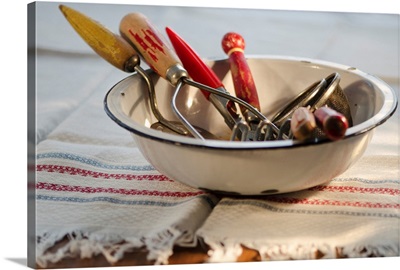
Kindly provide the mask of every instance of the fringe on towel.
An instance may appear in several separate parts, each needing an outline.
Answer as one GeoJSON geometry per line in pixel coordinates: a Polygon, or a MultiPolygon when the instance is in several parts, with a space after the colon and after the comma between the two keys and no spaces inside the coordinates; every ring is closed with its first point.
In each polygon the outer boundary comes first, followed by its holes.
{"type": "Polygon", "coordinates": [[[364,245],[342,248],[326,244],[314,245],[306,245],[302,244],[294,245],[273,245],[269,244],[263,245],[251,243],[235,243],[207,241],[207,238],[204,242],[212,248],[208,253],[209,257],[208,262],[210,263],[225,262],[223,263],[235,262],[243,252],[243,246],[257,251],[260,255],[262,261],[274,261],[297,260],[326,259],[351,258],[384,257],[395,257],[400,255],[400,245],[364,245]]]}
{"type": "Polygon", "coordinates": [[[36,252],[36,262],[39,267],[46,268],[49,263],[56,263],[67,258],[77,258],[81,259],[90,258],[102,254],[111,265],[123,259],[125,253],[136,249],[145,247],[148,251],[147,259],[154,262],[155,265],[168,264],[168,258],[173,254],[173,245],[190,246],[195,246],[197,243],[196,238],[190,233],[177,227],[172,227],[152,236],[139,238],[131,237],[123,237],[119,235],[100,233],[88,233],[78,230],[60,233],[43,233],[37,237],[36,252]],[[53,252],[48,249],[66,237],[68,238],[68,242],[53,252]]]}

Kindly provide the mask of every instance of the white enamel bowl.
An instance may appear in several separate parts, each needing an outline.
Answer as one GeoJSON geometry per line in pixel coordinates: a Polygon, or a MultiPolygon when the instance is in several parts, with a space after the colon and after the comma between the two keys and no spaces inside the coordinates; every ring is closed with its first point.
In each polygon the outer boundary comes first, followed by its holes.
{"type": "MultiPolygon", "coordinates": [[[[354,125],[347,130],[345,138],[336,142],[327,141],[311,144],[304,144],[291,140],[256,142],[235,142],[224,140],[201,140],[184,136],[164,133],[150,128],[151,124],[157,122],[150,108],[147,88],[139,74],[134,74],[117,83],[105,96],[105,109],[110,118],[122,127],[130,132],[143,155],[158,171],[172,179],[196,188],[217,192],[246,195],[260,195],[290,192],[304,189],[325,183],[344,172],[362,156],[373,135],[374,128],[385,122],[396,111],[397,101],[395,93],[388,85],[376,77],[352,67],[316,60],[290,57],[268,56],[255,56],[248,59],[257,88],[263,114],[270,118],[291,99],[310,85],[334,72],[338,72],[341,76],[340,85],[349,100],[354,125]]],[[[211,103],[207,101],[199,90],[185,85],[178,97],[179,109],[191,123],[224,138],[229,138],[230,131],[219,114],[211,103]]],[[[166,119],[177,120],[170,106],[174,88],[167,82],[148,70],[154,80],[159,109],[166,119]]],[[[234,95],[232,81],[227,60],[216,60],[208,63],[221,79],[227,89],[234,95]]]]}

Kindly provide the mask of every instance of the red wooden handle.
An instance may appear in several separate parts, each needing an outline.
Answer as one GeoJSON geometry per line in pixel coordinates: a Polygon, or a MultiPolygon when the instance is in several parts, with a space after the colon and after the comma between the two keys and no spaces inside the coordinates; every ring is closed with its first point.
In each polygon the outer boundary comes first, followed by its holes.
{"type": "Polygon", "coordinates": [[[344,115],[328,107],[322,107],[315,110],[314,113],[317,125],[321,128],[327,137],[332,140],[338,140],[343,138],[348,127],[349,126],[348,121],[344,115]]]}
{"type": "MultiPolygon", "coordinates": [[[[223,87],[223,84],[209,66],[207,66],[201,58],[181,37],[169,27],[166,27],[166,31],[169,38],[174,48],[176,53],[181,61],[184,67],[188,72],[188,73],[193,80],[206,85],[213,88],[218,88],[223,87]]],[[[206,91],[202,91],[202,92],[208,100],[210,92],[206,91]]]]}
{"type": "MultiPolygon", "coordinates": [[[[237,97],[245,101],[259,110],[260,110],[259,100],[257,91],[250,68],[249,67],[244,54],[245,42],[242,36],[234,32],[230,32],[225,34],[222,40],[222,47],[224,51],[229,57],[230,68],[234,85],[235,91],[237,97]]],[[[246,108],[241,108],[242,112],[246,108]]]]}

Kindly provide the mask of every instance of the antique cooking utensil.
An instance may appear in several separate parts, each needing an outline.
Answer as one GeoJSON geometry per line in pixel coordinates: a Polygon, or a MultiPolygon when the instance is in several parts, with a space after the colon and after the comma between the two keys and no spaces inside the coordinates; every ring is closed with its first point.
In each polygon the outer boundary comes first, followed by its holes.
{"type": "MultiPolygon", "coordinates": [[[[60,9],[70,24],[89,46],[104,59],[119,69],[126,72],[136,72],[142,76],[148,88],[151,108],[154,115],[159,122],[152,124],[151,128],[159,130],[168,133],[176,133],[181,135],[192,136],[204,139],[220,139],[204,129],[176,121],[170,121],[164,118],[158,109],[157,101],[153,82],[147,73],[140,66],[140,57],[131,45],[124,39],[120,36],[113,33],[98,22],[87,16],[71,8],[64,5],[59,5],[60,9]],[[189,126],[189,132],[184,126],[189,126]]],[[[250,106],[242,101],[229,95],[222,96],[231,102],[237,102],[245,106],[250,106]]],[[[220,97],[221,93],[206,87],[203,91],[212,92],[220,97]]],[[[201,84],[196,84],[196,87],[201,88],[201,84]]]]}
{"type": "MultiPolygon", "coordinates": [[[[230,61],[231,71],[235,85],[235,90],[238,97],[244,100],[260,111],[260,106],[256,88],[249,68],[245,60],[243,52],[244,46],[244,40],[239,34],[233,33],[227,33],[224,37],[222,42],[226,53],[233,56],[229,59],[230,61]]],[[[176,33],[171,29],[167,27],[166,31],[177,54],[190,75],[196,80],[206,84],[223,87],[222,82],[218,79],[213,71],[207,66],[190,46],[176,33]]],[[[297,106],[309,103],[315,107],[326,102],[326,99],[322,99],[320,95],[322,91],[326,91],[327,83],[325,79],[315,83],[305,90],[302,95],[295,100],[297,106]],[[315,99],[316,95],[319,99],[315,99]]],[[[248,116],[246,120],[253,125],[253,130],[257,130],[250,137],[248,134],[245,140],[256,138],[255,140],[260,140],[262,124],[257,126],[258,119],[250,112],[245,109],[241,111],[243,115],[248,116]]],[[[289,120],[292,113],[297,107],[293,109],[293,105],[291,104],[285,107],[291,111],[282,111],[287,114],[284,120],[289,120]]],[[[308,128],[315,127],[315,119],[310,110],[308,111],[309,117],[306,119],[312,118],[314,121],[301,129],[305,132],[304,128],[308,128]]],[[[232,135],[233,139],[235,136],[235,130],[244,131],[239,129],[235,126],[232,135]]],[[[319,135],[309,130],[307,137],[311,137],[312,134],[319,135]]],[[[251,133],[250,131],[243,134],[251,133]]],[[[240,125],[239,121],[236,125],[240,125]]]]}
{"type": "Polygon", "coordinates": [[[343,138],[349,126],[347,118],[342,114],[326,106],[319,108],[312,112],[309,107],[300,107],[295,110],[292,115],[290,123],[290,132],[289,137],[295,136],[294,138],[302,141],[310,139],[314,139],[318,137],[326,137],[333,141],[338,140],[343,138]]]}
{"type": "Polygon", "coordinates": [[[331,108],[324,106],[326,107],[321,107],[315,110],[314,113],[317,125],[321,128],[326,136],[331,140],[338,140],[343,138],[347,129],[349,125],[347,118],[342,114],[336,111],[331,108]]]}
{"type": "Polygon", "coordinates": [[[347,98],[339,84],[340,80],[340,74],[335,72],[316,82],[298,95],[283,108],[272,118],[272,122],[279,126],[283,125],[286,120],[290,119],[295,110],[300,107],[309,107],[312,112],[321,107],[327,106],[344,115],[347,120],[349,126],[352,126],[352,118],[350,110],[350,106],[347,98]]]}
{"type": "MultiPolygon", "coordinates": [[[[179,121],[169,121],[162,116],[158,109],[156,97],[153,82],[146,72],[140,67],[140,57],[130,44],[120,36],[115,34],[96,21],[82,13],[64,5],[60,5],[59,7],[67,20],[86,43],[100,56],[112,65],[125,72],[131,73],[135,71],[141,75],[147,84],[152,112],[159,122],[152,124],[151,128],[170,133],[177,133],[182,135],[191,136],[191,135],[179,121]]],[[[209,132],[196,126],[195,128],[202,137],[209,139],[219,139],[209,132]]]]}
{"type": "MultiPolygon", "coordinates": [[[[188,43],[187,43],[175,32],[170,28],[166,26],[166,31],[175,51],[182,63],[184,67],[192,78],[196,81],[200,82],[211,87],[217,88],[227,92],[223,84],[213,71],[201,58],[188,43]]],[[[231,140],[238,138],[243,141],[253,140],[255,137],[256,131],[252,131],[247,121],[242,120],[240,116],[236,115],[234,124],[229,126],[232,128],[231,140]]],[[[240,106],[242,113],[246,120],[252,121],[251,123],[260,122],[260,119],[250,112],[247,108],[240,106]]],[[[257,96],[252,100],[243,94],[235,96],[247,102],[260,112],[260,106],[256,102],[257,96]]],[[[267,125],[271,123],[270,121],[263,121],[267,125]]],[[[210,99],[214,97],[209,94],[210,99]]],[[[258,136],[262,133],[259,131],[258,136]]],[[[242,92],[246,92],[245,88],[242,92]]]]}
{"type": "MultiPolygon", "coordinates": [[[[201,135],[197,132],[179,111],[176,106],[175,101],[179,92],[185,84],[204,90],[221,97],[231,101],[238,103],[239,106],[243,106],[262,120],[271,122],[255,108],[246,102],[219,89],[208,86],[188,78],[189,74],[183,66],[180,60],[173,50],[169,48],[159,32],[149,21],[143,14],[137,13],[130,13],[123,17],[120,23],[120,30],[121,36],[127,40],[139,53],[153,70],[163,78],[170,82],[175,88],[175,92],[172,101],[172,108],[175,113],[188,130],[192,133],[194,137],[202,139],[201,135]]],[[[278,135],[279,129],[270,122],[273,132],[278,135]]],[[[229,111],[222,115],[232,117],[229,111]]],[[[226,118],[224,118],[228,122],[233,122],[226,118]]],[[[225,106],[224,110],[229,110],[225,106]]],[[[233,123],[237,122],[234,118],[233,123]]]]}
{"type": "MultiPolygon", "coordinates": [[[[277,140],[290,138],[283,128],[260,113],[258,104],[249,104],[254,100],[245,96],[237,97],[230,95],[210,68],[206,66],[194,52],[192,59],[199,58],[193,62],[205,71],[201,78],[201,82],[190,79],[188,73],[172,50],[167,47],[160,34],[149,22],[146,17],[139,13],[128,14],[121,20],[120,29],[121,36],[116,35],[100,24],[87,16],[61,4],[60,9],[68,21],[89,46],[104,59],[119,69],[126,72],[136,72],[142,77],[147,87],[151,109],[158,122],[151,125],[151,128],[165,132],[194,137],[201,140],[210,139],[221,139],[200,127],[192,126],[178,110],[176,104],[176,98],[179,92],[185,84],[200,89],[219,111],[232,131],[231,141],[238,137],[242,140],[259,140],[261,132],[258,127],[256,135],[248,135],[248,131],[254,131],[245,125],[249,120],[248,115],[252,116],[254,120],[265,125],[267,129],[263,135],[263,139],[277,140]],[[154,71],[175,87],[175,92],[171,102],[171,106],[179,121],[170,121],[163,117],[158,108],[154,85],[149,72],[142,69],[140,65],[140,55],[154,71]],[[238,104],[246,121],[243,121],[237,112],[235,103],[238,104]],[[211,81],[210,85],[203,84],[203,78],[206,83],[211,81]]],[[[283,119],[288,122],[293,111],[301,104],[311,104],[314,110],[329,103],[330,99],[328,94],[337,91],[338,81],[335,85],[335,79],[327,83],[324,78],[321,82],[310,87],[297,99],[301,103],[290,104],[274,117],[280,125],[283,119]]],[[[330,104],[337,104],[336,100],[330,104]]],[[[348,124],[351,125],[351,118],[348,124]]],[[[186,49],[191,49],[188,45],[186,49]]]]}
{"type": "MultiPolygon", "coordinates": [[[[233,32],[228,32],[223,37],[221,43],[223,51],[227,54],[230,66],[230,69],[236,96],[244,100],[253,106],[260,112],[260,103],[255,83],[249,66],[248,66],[246,58],[244,54],[245,44],[245,40],[240,34],[233,32]]],[[[253,113],[249,111],[244,107],[240,106],[241,111],[247,123],[249,124],[250,128],[249,134],[247,140],[260,140],[259,136],[261,133],[260,129],[265,126],[260,125],[260,119],[256,117],[253,113]]]]}
{"type": "Polygon", "coordinates": [[[291,135],[293,135],[295,139],[303,141],[310,138],[313,134],[313,133],[317,126],[316,121],[314,115],[310,110],[309,108],[303,107],[299,107],[293,112],[290,123],[290,129],[291,135]]]}
{"type": "MultiPolygon", "coordinates": [[[[286,119],[282,119],[280,125],[281,132],[286,132],[290,136],[295,126],[301,130],[295,129],[297,132],[297,137],[302,137],[303,140],[312,136],[316,137],[326,137],[332,140],[337,140],[343,137],[349,125],[352,121],[349,104],[347,99],[339,85],[340,77],[338,73],[334,73],[329,76],[314,84],[316,86],[307,89],[298,99],[294,100],[299,103],[290,104],[282,111],[287,112],[286,119]],[[297,123],[292,123],[292,114],[298,110],[295,121],[303,117],[300,127],[297,123]],[[317,120],[319,129],[315,129],[315,119],[317,120]],[[345,116],[334,109],[344,112],[345,116]],[[289,123],[286,128],[285,123],[289,123]],[[310,109],[305,110],[306,106],[310,109]],[[300,130],[304,133],[299,134],[300,130]],[[315,117],[311,114],[314,112],[315,117]],[[292,107],[294,104],[296,108],[292,107]]],[[[230,32],[225,34],[222,40],[222,48],[229,58],[230,68],[236,94],[240,98],[244,100],[259,110],[260,110],[260,105],[256,87],[249,67],[244,54],[245,42],[244,38],[238,33],[230,32]]],[[[254,133],[260,134],[260,128],[259,121],[252,113],[241,107],[242,112],[254,133]]],[[[255,140],[259,140],[258,137],[250,136],[255,140]]],[[[275,117],[273,121],[275,124],[277,120],[275,117]]]]}
{"type": "MultiPolygon", "coordinates": [[[[175,32],[170,28],[166,26],[166,32],[173,47],[183,66],[187,71],[190,77],[194,80],[208,86],[223,91],[221,92],[229,93],[225,88],[223,84],[211,68],[207,66],[191,47],[175,32]]],[[[202,91],[206,99],[207,99],[211,102],[224,118],[225,122],[231,130],[241,121],[241,118],[237,112],[237,109],[234,103],[225,98],[216,95],[206,91],[202,91]]]]}

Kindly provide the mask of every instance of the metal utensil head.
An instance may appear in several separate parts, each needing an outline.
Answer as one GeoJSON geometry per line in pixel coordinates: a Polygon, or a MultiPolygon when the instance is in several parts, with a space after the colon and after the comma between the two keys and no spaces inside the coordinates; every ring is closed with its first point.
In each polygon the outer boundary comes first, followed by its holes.
{"type": "Polygon", "coordinates": [[[286,120],[290,119],[296,109],[300,107],[309,107],[312,112],[321,107],[327,106],[344,115],[348,121],[350,127],[352,124],[352,119],[349,102],[346,96],[340,86],[340,76],[336,71],[321,80],[316,82],[307,88],[291,101],[272,118],[272,122],[279,126],[281,126],[286,120]]]}

